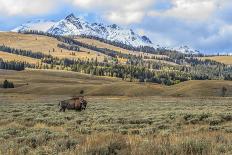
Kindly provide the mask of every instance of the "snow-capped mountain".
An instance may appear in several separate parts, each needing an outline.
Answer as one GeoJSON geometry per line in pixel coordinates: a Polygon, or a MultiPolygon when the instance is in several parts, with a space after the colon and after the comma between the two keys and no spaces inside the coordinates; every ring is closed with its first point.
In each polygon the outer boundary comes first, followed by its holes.
{"type": "Polygon", "coordinates": [[[189,47],[185,45],[186,46],[174,47],[169,47],[157,45],[157,49],[163,50],[176,51],[184,54],[197,55],[201,53],[199,51],[189,47]]]}
{"type": "Polygon", "coordinates": [[[32,30],[42,31],[44,32],[48,31],[48,29],[52,27],[55,23],[54,21],[38,20],[34,20],[36,21],[30,21],[24,24],[23,24],[16,28],[11,31],[14,32],[25,31],[32,30]]]}
{"type": "Polygon", "coordinates": [[[80,18],[75,17],[73,14],[71,14],[64,19],[58,22],[50,28],[47,32],[56,35],[82,35],[93,36],[101,38],[112,41],[118,42],[137,47],[142,46],[152,46],[152,43],[148,37],[144,36],[140,36],[134,32],[130,29],[126,29],[122,28],[115,24],[106,26],[106,25],[99,23],[89,23],[80,18]]]}
{"type": "Polygon", "coordinates": [[[143,46],[152,46],[152,43],[149,38],[145,36],[141,36],[135,33],[133,30],[129,29],[122,28],[115,24],[111,25],[106,25],[99,23],[90,23],[81,18],[78,18],[73,15],[75,14],[71,14],[66,17],[66,18],[61,20],[57,22],[40,20],[36,21],[32,21],[22,25],[12,30],[14,32],[33,30],[36,30],[45,32],[50,33],[56,35],[83,35],[92,36],[105,39],[108,40],[118,42],[136,47],[143,46]]]}
{"type": "Polygon", "coordinates": [[[189,54],[199,54],[199,51],[192,49],[187,46],[182,46],[175,48],[171,47],[165,47],[158,45],[154,45],[151,41],[147,36],[141,36],[136,33],[131,29],[126,29],[119,26],[115,24],[110,25],[106,25],[101,23],[90,23],[81,18],[75,17],[74,14],[69,14],[66,18],[61,20],[57,22],[51,21],[40,20],[28,22],[12,30],[14,32],[33,30],[41,31],[49,33],[55,35],[64,35],[62,36],[71,35],[81,35],[92,36],[104,39],[111,41],[117,42],[136,47],[144,46],[148,46],[161,49],[165,49],[179,52],[189,54]]]}
{"type": "Polygon", "coordinates": [[[172,48],[172,50],[180,52],[186,54],[195,54],[193,55],[197,54],[201,54],[200,53],[199,51],[194,49],[187,46],[182,46],[178,47],[172,48]]]}

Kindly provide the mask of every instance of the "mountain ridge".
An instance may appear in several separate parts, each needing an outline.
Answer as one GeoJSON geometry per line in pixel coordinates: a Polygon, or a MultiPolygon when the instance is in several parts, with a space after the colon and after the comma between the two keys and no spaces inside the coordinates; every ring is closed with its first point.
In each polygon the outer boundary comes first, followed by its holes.
{"type": "Polygon", "coordinates": [[[163,49],[167,50],[176,51],[187,54],[199,54],[200,52],[191,48],[187,46],[173,47],[161,47],[163,46],[153,44],[149,37],[145,36],[141,36],[136,33],[131,29],[126,29],[119,26],[115,24],[107,25],[106,25],[102,23],[90,23],[87,21],[81,18],[76,17],[73,13],[72,13],[57,22],[44,20],[40,20],[28,22],[19,26],[12,30],[14,32],[19,32],[31,30],[36,30],[46,32],[55,35],[69,36],[82,35],[91,36],[101,38],[107,40],[124,44],[135,47],[139,47],[144,46],[152,47],[156,49],[160,48],[163,49]]]}
{"type": "Polygon", "coordinates": [[[80,18],[75,17],[74,14],[69,14],[66,18],[59,21],[48,30],[47,32],[55,35],[82,35],[93,36],[112,41],[118,42],[136,47],[143,46],[152,46],[152,43],[149,38],[145,36],[141,36],[137,34],[131,29],[125,29],[115,24],[109,25],[105,25],[101,23],[90,23],[80,18]]]}

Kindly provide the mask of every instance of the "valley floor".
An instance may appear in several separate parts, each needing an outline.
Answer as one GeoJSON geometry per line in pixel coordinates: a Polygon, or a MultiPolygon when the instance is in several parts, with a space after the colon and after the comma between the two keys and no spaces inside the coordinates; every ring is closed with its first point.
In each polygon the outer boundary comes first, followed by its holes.
{"type": "Polygon", "coordinates": [[[205,99],[201,98],[147,97],[86,97],[89,103],[86,111],[78,112],[74,111],[58,112],[58,101],[69,97],[68,96],[50,95],[0,94],[0,154],[10,154],[14,155],[19,154],[109,154],[111,153],[141,155],[153,154],[155,155],[168,154],[189,155],[202,154],[207,155],[232,154],[232,107],[231,98],[223,98],[205,99]]]}
{"type": "Polygon", "coordinates": [[[120,154],[145,155],[149,154],[160,155],[168,154],[185,155],[207,155],[232,154],[232,109],[231,94],[232,82],[228,81],[189,81],[169,87],[155,84],[144,84],[127,82],[114,78],[90,76],[78,73],[61,71],[35,70],[27,70],[18,72],[12,71],[0,70],[0,82],[6,79],[13,82],[16,88],[12,89],[6,89],[0,88],[0,154],[8,155],[35,154],[97,154],[120,154]],[[80,90],[84,90],[88,104],[86,111],[78,112],[75,111],[59,112],[58,102],[79,94],[80,90]],[[221,89],[224,85],[227,88],[226,97],[221,97],[221,89]]]}

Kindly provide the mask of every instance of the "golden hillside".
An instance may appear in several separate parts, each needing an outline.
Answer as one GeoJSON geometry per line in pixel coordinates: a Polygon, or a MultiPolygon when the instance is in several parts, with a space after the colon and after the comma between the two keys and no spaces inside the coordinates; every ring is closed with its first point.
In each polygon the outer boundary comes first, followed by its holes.
{"type": "Polygon", "coordinates": [[[10,32],[0,32],[0,45],[4,45],[18,49],[31,50],[34,52],[41,52],[46,54],[50,54],[49,53],[53,56],[61,58],[68,58],[75,59],[79,58],[85,60],[89,58],[90,59],[94,58],[95,60],[96,56],[99,61],[102,61],[106,55],[102,54],[98,52],[94,51],[84,48],[80,48],[81,51],[79,52],[72,51],[64,49],[57,47],[57,44],[61,43],[54,38],[38,35],[22,34],[10,32]],[[71,55],[72,52],[75,52],[75,55],[71,55]]]}
{"type": "Polygon", "coordinates": [[[222,63],[229,65],[232,65],[232,56],[214,56],[212,57],[205,57],[201,59],[206,60],[207,59],[212,60],[222,63]]]}
{"type": "Polygon", "coordinates": [[[0,58],[4,59],[2,60],[11,61],[21,61],[26,62],[32,64],[36,64],[40,62],[40,60],[24,56],[14,54],[10,53],[8,53],[0,51],[0,58]]]}
{"type": "Polygon", "coordinates": [[[75,38],[78,42],[79,41],[83,43],[85,43],[89,45],[95,46],[99,48],[105,48],[126,54],[136,55],[137,56],[141,55],[150,57],[154,56],[159,57],[168,57],[164,55],[158,55],[147,53],[136,51],[132,51],[118,47],[108,44],[105,43],[94,39],[85,38],[81,37],[77,37],[75,38]]]}
{"type": "Polygon", "coordinates": [[[207,80],[203,81],[189,81],[178,84],[171,86],[167,86],[149,83],[145,83],[127,82],[120,79],[107,77],[100,77],[77,73],[75,72],[62,71],[48,70],[27,70],[18,72],[14,71],[0,70],[0,82],[6,79],[13,81],[17,88],[6,90],[0,88],[0,93],[15,93],[26,94],[49,95],[69,95],[71,96],[77,94],[82,90],[84,90],[86,95],[91,96],[157,96],[169,96],[196,97],[217,97],[221,96],[221,90],[224,85],[228,90],[226,95],[232,97],[232,81],[222,81],[224,80],[210,81],[207,80]]]}

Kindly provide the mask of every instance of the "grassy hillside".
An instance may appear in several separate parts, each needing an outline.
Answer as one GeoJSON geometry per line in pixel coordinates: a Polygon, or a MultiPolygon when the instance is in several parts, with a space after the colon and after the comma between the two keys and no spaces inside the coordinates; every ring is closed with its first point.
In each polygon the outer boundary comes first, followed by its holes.
{"type": "Polygon", "coordinates": [[[16,84],[16,89],[6,90],[0,89],[0,92],[14,93],[37,94],[51,94],[55,95],[60,94],[73,96],[79,94],[80,90],[85,90],[86,94],[89,95],[105,96],[109,95],[120,96],[124,95],[129,96],[156,95],[160,94],[163,90],[163,86],[157,85],[149,85],[133,83],[122,81],[120,79],[104,77],[97,77],[78,73],[61,71],[29,70],[24,71],[20,72],[0,70],[0,81],[3,81],[4,79],[8,79],[12,81],[16,84]]]}
{"type": "Polygon", "coordinates": [[[216,97],[217,96],[221,96],[222,91],[221,91],[223,86],[227,88],[227,94],[228,96],[232,96],[232,81],[214,80],[206,80],[200,81],[200,80],[198,81],[189,81],[178,84],[171,87],[168,88],[170,88],[168,92],[166,93],[169,95],[176,96],[180,96],[193,97],[191,96],[197,97],[212,96],[216,97]]]}
{"type": "Polygon", "coordinates": [[[168,57],[164,55],[158,55],[147,53],[142,52],[138,51],[132,51],[118,47],[108,44],[105,43],[94,39],[85,38],[81,37],[76,37],[76,41],[77,40],[84,43],[95,46],[101,48],[106,48],[111,50],[115,50],[115,51],[127,54],[135,55],[137,56],[141,55],[150,57],[154,56],[159,57],[168,57]]]}
{"type": "Polygon", "coordinates": [[[201,59],[205,60],[208,59],[223,63],[228,65],[232,65],[232,56],[214,56],[212,57],[205,57],[201,59]]]}
{"type": "Polygon", "coordinates": [[[0,51],[0,58],[4,59],[2,60],[13,61],[21,61],[26,62],[32,64],[38,64],[36,63],[40,62],[40,60],[24,56],[22,56],[14,54],[4,52],[0,51]]]}
{"type": "Polygon", "coordinates": [[[148,84],[140,83],[133,83],[122,81],[121,79],[104,77],[99,77],[77,73],[71,72],[62,71],[30,70],[20,71],[22,72],[0,70],[0,81],[7,79],[13,81],[17,87],[14,89],[0,89],[0,93],[12,93],[35,94],[40,94],[47,95],[45,94],[60,95],[66,95],[73,96],[79,94],[80,90],[85,89],[86,95],[93,96],[177,96],[190,97],[221,96],[222,91],[222,87],[225,86],[228,90],[226,94],[228,96],[232,96],[232,81],[189,81],[181,83],[176,85],[170,86],[165,86],[156,84],[146,83],[148,84]]]}
{"type": "Polygon", "coordinates": [[[51,55],[56,57],[63,58],[69,58],[73,59],[78,58],[85,60],[93,58],[94,59],[97,57],[99,61],[102,61],[106,55],[84,48],[80,48],[80,52],[77,52],[59,48],[56,44],[61,43],[54,38],[38,35],[28,35],[10,32],[0,32],[0,45],[4,45],[18,49],[31,50],[34,52],[41,52],[47,54],[49,54],[49,50],[51,55]],[[71,55],[71,51],[76,53],[76,55],[71,55]]]}

